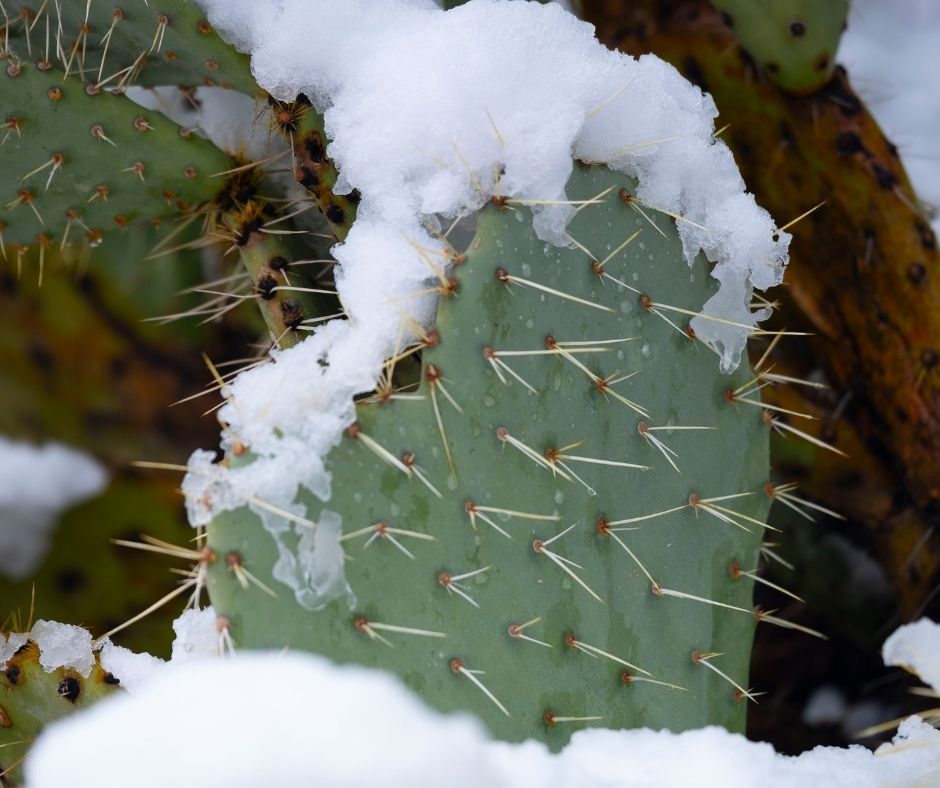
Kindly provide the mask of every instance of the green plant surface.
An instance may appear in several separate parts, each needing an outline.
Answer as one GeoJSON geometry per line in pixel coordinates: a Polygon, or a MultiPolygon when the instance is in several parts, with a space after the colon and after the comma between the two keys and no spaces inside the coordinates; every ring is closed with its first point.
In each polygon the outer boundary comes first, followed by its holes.
{"type": "Polygon", "coordinates": [[[112,89],[133,85],[144,86],[174,85],[227,87],[253,95],[258,89],[250,73],[249,59],[221,40],[196,5],[188,0],[126,0],[118,4],[101,0],[60,0],[54,3],[41,0],[24,0],[4,14],[9,33],[7,52],[10,57],[58,67],[86,83],[112,89]],[[46,30],[51,34],[46,46],[46,30]]]}
{"type": "Polygon", "coordinates": [[[734,31],[742,46],[751,56],[769,79],[785,90],[796,93],[808,93],[822,87],[832,75],[841,34],[845,28],[850,4],[848,0],[712,0],[713,4],[722,14],[725,21],[734,31]]]}
{"type": "Polygon", "coordinates": [[[76,710],[87,707],[116,690],[119,683],[96,663],[88,677],[84,678],[73,670],[61,668],[47,673],[39,663],[39,648],[29,641],[9,661],[0,675],[0,781],[4,786],[17,784],[21,777],[20,765],[34,739],[45,726],[59,718],[76,710]]]}
{"type": "Polygon", "coordinates": [[[350,595],[303,599],[271,575],[279,547],[249,508],[221,514],[209,528],[208,544],[221,559],[207,569],[210,595],[238,647],[302,648],[339,660],[392,670],[429,702],[442,710],[470,709],[504,740],[541,738],[557,749],[583,726],[689,729],[712,723],[743,730],[749,654],[756,619],[751,607],[752,581],[736,570],[755,569],[767,512],[768,432],[759,410],[728,394],[752,379],[746,362],[730,377],[719,374],[717,355],[684,332],[688,317],[666,306],[698,311],[715,289],[703,257],[687,266],[672,219],[647,211],[651,222],[633,209],[630,179],[602,168],[576,167],[567,191],[573,200],[605,197],[579,211],[568,229],[581,246],[551,248],[533,234],[527,207],[505,203],[484,209],[471,248],[455,259],[434,328],[423,341],[421,400],[376,397],[359,403],[357,423],[328,458],[333,493],[327,504],[302,491],[315,531],[283,521],[282,549],[304,551],[312,539],[328,545],[330,528],[341,526],[350,595]],[[549,350],[553,353],[509,356],[500,352],[549,350]],[[277,593],[273,599],[253,579],[277,593]]]}
{"type": "Polygon", "coordinates": [[[207,177],[230,168],[230,159],[210,143],[196,136],[180,133],[181,129],[158,113],[145,110],[124,97],[101,92],[90,96],[78,80],[65,80],[61,71],[42,71],[29,63],[0,75],[0,91],[5,127],[0,148],[0,226],[5,245],[52,247],[85,238],[95,246],[105,231],[123,228],[138,218],[159,219],[212,198],[224,184],[224,179],[207,177]]]}

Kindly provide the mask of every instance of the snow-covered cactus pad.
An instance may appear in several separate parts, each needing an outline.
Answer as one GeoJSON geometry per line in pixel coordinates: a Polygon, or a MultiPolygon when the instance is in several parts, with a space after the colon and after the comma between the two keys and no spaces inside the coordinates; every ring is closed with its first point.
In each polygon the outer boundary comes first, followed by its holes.
{"type": "Polygon", "coordinates": [[[820,87],[828,81],[835,66],[835,56],[839,41],[846,24],[850,0],[713,0],[713,4],[721,11],[727,24],[732,27],[742,45],[769,78],[784,89],[797,93],[808,93],[820,87]]]}
{"type": "Polygon", "coordinates": [[[441,296],[435,321],[420,333],[421,387],[402,397],[386,386],[357,404],[356,421],[327,459],[333,488],[327,502],[301,492],[306,516],[283,519],[269,508],[258,510],[281,525],[275,541],[248,507],[220,514],[208,529],[208,545],[220,559],[208,567],[209,594],[237,646],[307,648],[335,659],[392,670],[441,710],[472,709],[499,736],[512,741],[537,736],[558,747],[579,727],[667,727],[678,731],[714,722],[741,731],[745,714],[749,653],[755,622],[748,571],[755,569],[767,514],[768,429],[756,407],[736,401],[735,392],[752,378],[745,362],[731,375],[720,374],[717,356],[687,325],[717,288],[701,255],[688,267],[673,219],[636,203],[635,181],[601,166],[579,166],[568,181],[568,197],[583,202],[567,229],[573,245],[556,248],[536,237],[529,208],[497,197],[479,216],[475,238],[465,253],[455,253],[434,284],[441,296]]]}
{"type": "Polygon", "coordinates": [[[0,747],[0,783],[13,785],[18,782],[20,765],[27,751],[39,733],[45,726],[77,709],[87,707],[117,689],[119,683],[111,674],[104,670],[88,649],[90,664],[53,667],[45,665],[45,653],[41,654],[39,645],[25,635],[11,634],[8,642],[5,635],[0,634],[0,747]]]}

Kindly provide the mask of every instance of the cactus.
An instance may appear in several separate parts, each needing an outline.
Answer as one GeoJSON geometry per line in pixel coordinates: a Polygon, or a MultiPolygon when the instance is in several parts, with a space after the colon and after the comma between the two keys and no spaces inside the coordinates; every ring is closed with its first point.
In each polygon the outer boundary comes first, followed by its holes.
{"type": "Polygon", "coordinates": [[[60,668],[47,672],[39,662],[39,648],[31,641],[27,641],[6,664],[0,672],[0,784],[15,784],[19,777],[19,767],[33,741],[44,726],[73,711],[91,705],[114,691],[119,683],[96,662],[86,678],[74,669],[60,668]]]}
{"type": "Polygon", "coordinates": [[[397,401],[386,388],[358,405],[358,420],[329,459],[334,489],[327,504],[302,494],[314,531],[280,520],[274,540],[248,508],[220,515],[209,528],[208,543],[221,560],[208,567],[209,594],[239,647],[303,647],[337,659],[391,669],[440,709],[472,709],[503,739],[543,738],[556,748],[584,724],[689,728],[715,722],[742,730],[749,647],[755,623],[746,571],[755,568],[767,507],[767,430],[755,408],[734,405],[734,392],[753,377],[744,367],[728,378],[718,373],[716,357],[684,328],[714,289],[702,257],[688,270],[672,220],[649,217],[655,228],[631,208],[633,183],[601,167],[582,167],[572,176],[567,193],[583,201],[608,190],[608,200],[581,210],[569,230],[584,246],[546,251],[517,207],[491,205],[481,214],[476,238],[465,255],[457,255],[445,281],[435,329],[422,340],[421,401],[397,401]],[[278,580],[297,541],[301,553],[314,542],[317,556],[346,551],[348,588],[326,565],[306,568],[311,586],[295,594],[278,580]]]}
{"type": "Polygon", "coordinates": [[[845,27],[850,0],[719,0],[712,0],[715,7],[721,12],[725,23],[733,29],[743,47],[773,82],[785,90],[800,94],[814,91],[826,83],[832,75],[840,37],[845,27]]]}
{"type": "Polygon", "coordinates": [[[21,246],[38,243],[41,247],[60,246],[79,236],[97,244],[104,230],[122,228],[138,217],[158,219],[178,210],[178,205],[193,205],[212,197],[220,183],[204,177],[229,168],[229,158],[208,143],[196,137],[182,138],[178,128],[161,115],[145,110],[122,97],[105,93],[89,95],[79,80],[65,80],[58,70],[43,71],[30,63],[11,64],[1,81],[5,129],[0,155],[3,236],[6,243],[21,246]]]}

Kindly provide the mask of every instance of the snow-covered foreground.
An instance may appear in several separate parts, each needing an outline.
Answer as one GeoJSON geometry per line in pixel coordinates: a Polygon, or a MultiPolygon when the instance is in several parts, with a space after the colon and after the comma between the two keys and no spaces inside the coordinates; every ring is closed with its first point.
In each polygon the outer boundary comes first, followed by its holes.
{"type": "MultiPolygon", "coordinates": [[[[28,788],[107,788],[185,786],[238,788],[258,785],[409,788],[457,786],[583,788],[694,786],[698,788],[773,788],[798,785],[855,788],[940,784],[940,732],[914,716],[903,723],[894,741],[873,753],[862,747],[819,748],[795,758],[777,755],[772,747],[714,727],[679,734],[647,730],[617,731],[593,729],[579,731],[560,754],[550,754],[542,743],[509,744],[492,741],[475,719],[464,715],[442,715],[428,708],[392,675],[358,667],[338,667],[318,657],[296,653],[243,653],[228,659],[185,659],[157,667],[148,679],[129,663],[138,691],[104,701],[92,709],[57,723],[42,735],[25,765],[28,788]]],[[[940,625],[924,620],[898,630],[884,646],[887,664],[900,664],[935,682],[940,674],[940,625]]]]}

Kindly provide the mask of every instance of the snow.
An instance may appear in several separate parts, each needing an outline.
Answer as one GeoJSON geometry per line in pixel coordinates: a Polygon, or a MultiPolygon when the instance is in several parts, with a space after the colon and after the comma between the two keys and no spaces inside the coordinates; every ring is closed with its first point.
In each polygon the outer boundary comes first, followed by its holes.
{"type": "Polygon", "coordinates": [[[121,686],[131,695],[135,694],[152,680],[154,673],[165,665],[165,661],[148,653],[137,653],[106,640],[101,646],[99,657],[100,663],[103,669],[119,679],[121,686]]]}
{"type": "Polygon", "coordinates": [[[179,664],[207,657],[220,656],[219,641],[219,633],[217,627],[217,616],[212,606],[202,609],[188,609],[172,623],[175,637],[171,647],[171,661],[179,664]]]}
{"type": "MultiPolygon", "coordinates": [[[[940,49],[936,46],[940,33],[940,4],[933,0],[853,0],[848,29],[842,40],[838,55],[839,62],[846,66],[853,86],[861,95],[888,136],[898,147],[919,198],[935,209],[940,205],[940,161],[935,152],[937,130],[940,126],[940,92],[930,74],[940,73],[940,49]]],[[[940,219],[934,219],[934,229],[940,232],[940,219]]]]}
{"type": "MultiPolygon", "coordinates": [[[[789,240],[747,193],[727,146],[714,138],[715,103],[656,56],[635,58],[608,50],[596,41],[593,29],[556,4],[475,0],[446,13],[430,0],[199,0],[213,26],[250,55],[258,84],[285,101],[305,92],[324,113],[331,154],[342,174],[337,191],[360,190],[358,218],[344,243],[335,247],[337,289],[349,320],[331,320],[294,348],[271,353],[273,362],[241,373],[225,391],[223,449],[238,442],[250,448],[254,461],[235,470],[213,464],[209,452],[193,453],[184,487],[191,524],[204,526],[217,514],[249,502],[279,546],[278,578],[293,589],[298,603],[313,610],[349,592],[334,535],[342,526],[339,513],[326,513],[326,534],[311,539],[303,507],[294,503],[299,484],[328,501],[331,483],[323,462],[354,418],[353,396],[373,388],[384,361],[433,319],[436,301],[427,284],[447,264],[447,248],[435,230],[453,218],[475,212],[495,194],[525,200],[562,200],[574,157],[607,164],[638,179],[637,199],[649,206],[684,216],[677,226],[688,262],[702,249],[715,264],[721,290],[702,307],[704,314],[750,326],[767,316],[767,310],[750,311],[752,288],[764,289],[781,282],[789,240]]],[[[717,349],[724,370],[736,367],[749,329],[697,316],[692,322],[697,335],[717,349]]],[[[535,207],[534,227],[544,240],[566,245],[565,226],[574,209],[569,205],[542,205],[535,207]]]]}
{"type": "Polygon", "coordinates": [[[39,619],[34,625],[28,637],[36,643],[40,650],[39,662],[47,673],[61,667],[74,669],[84,677],[88,676],[94,663],[94,657],[92,649],[92,638],[90,632],[82,627],[39,619]]]}
{"type": "Polygon", "coordinates": [[[319,657],[297,653],[243,653],[231,659],[194,661],[162,670],[133,696],[114,697],[51,726],[40,736],[25,764],[26,784],[32,788],[59,786],[114,788],[174,785],[227,786],[277,785],[282,788],[315,784],[340,788],[381,784],[389,788],[465,786],[575,788],[669,786],[782,788],[799,784],[852,788],[933,783],[940,778],[940,732],[914,716],[903,723],[894,741],[873,753],[859,745],[844,749],[819,747],[796,758],[776,755],[772,747],[714,727],[674,734],[665,731],[588,729],[576,733],[561,754],[551,754],[541,742],[510,744],[491,741],[480,723],[467,715],[444,715],[431,710],[389,673],[352,666],[338,667],[319,657]],[[86,758],[102,742],[108,742],[108,759],[86,758]]]}
{"type": "Polygon", "coordinates": [[[44,558],[49,543],[50,535],[63,511],[101,492],[107,483],[107,473],[99,463],[87,454],[61,444],[53,443],[37,446],[0,436],[0,573],[15,581],[29,577],[44,558]]]}
{"type": "Polygon", "coordinates": [[[882,651],[885,664],[891,666],[900,666],[915,674],[923,681],[940,691],[940,624],[927,619],[922,619],[916,622],[901,627],[892,634],[885,643],[882,651]]]}

